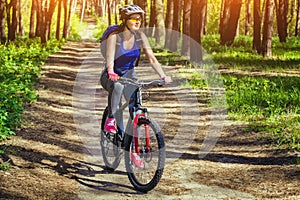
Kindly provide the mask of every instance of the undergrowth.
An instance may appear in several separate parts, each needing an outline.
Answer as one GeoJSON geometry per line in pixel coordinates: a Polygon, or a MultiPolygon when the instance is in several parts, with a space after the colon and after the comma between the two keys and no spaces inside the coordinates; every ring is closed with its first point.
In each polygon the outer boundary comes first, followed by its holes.
{"type": "MultiPolygon", "coordinates": [[[[249,129],[260,132],[273,140],[276,145],[286,145],[288,148],[300,151],[300,79],[299,75],[291,76],[284,75],[286,70],[298,70],[300,67],[300,38],[288,38],[287,43],[279,43],[278,39],[274,37],[273,44],[273,57],[270,59],[265,59],[252,50],[252,37],[238,37],[233,45],[229,47],[225,46],[220,46],[218,36],[205,36],[203,40],[203,46],[213,60],[216,66],[222,69],[238,70],[246,72],[242,74],[236,73],[226,73],[226,70],[222,76],[223,83],[226,93],[227,110],[231,119],[245,121],[249,122],[249,129]],[[277,76],[263,75],[247,75],[247,71],[250,72],[276,72],[277,76]]],[[[190,85],[196,88],[204,88],[208,86],[205,79],[202,78],[202,73],[195,72],[187,76],[190,85]]]]}
{"type": "Polygon", "coordinates": [[[46,45],[42,45],[38,39],[20,39],[5,45],[0,45],[0,122],[0,141],[7,139],[8,136],[14,135],[14,131],[21,123],[21,117],[24,110],[24,106],[36,99],[36,93],[34,87],[41,73],[41,67],[49,54],[59,49],[60,43],[55,40],[48,41],[46,45]]]}

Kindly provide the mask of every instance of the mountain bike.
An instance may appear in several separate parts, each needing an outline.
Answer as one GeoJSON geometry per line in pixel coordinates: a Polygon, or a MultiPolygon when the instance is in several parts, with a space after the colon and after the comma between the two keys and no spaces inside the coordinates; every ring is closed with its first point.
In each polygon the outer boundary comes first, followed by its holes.
{"type": "MultiPolygon", "coordinates": [[[[132,95],[129,101],[120,106],[118,113],[119,116],[123,116],[123,112],[125,108],[129,107],[129,118],[124,132],[122,126],[122,122],[118,122],[117,131],[114,133],[106,132],[104,129],[105,122],[108,117],[108,106],[104,111],[101,124],[101,149],[104,162],[107,169],[113,171],[119,166],[122,155],[124,152],[124,157],[125,165],[128,177],[135,189],[141,192],[147,192],[156,187],[162,176],[165,163],[165,156],[166,156],[164,139],[162,132],[158,124],[149,117],[147,108],[142,107],[142,89],[148,87],[159,86],[165,83],[161,80],[156,80],[148,82],[142,82],[135,79],[132,79],[121,77],[118,81],[123,84],[129,84],[136,87],[135,91],[132,95]],[[137,166],[135,162],[136,156],[138,156],[140,165],[137,166]]],[[[117,116],[116,119],[118,121],[117,116]]]]}

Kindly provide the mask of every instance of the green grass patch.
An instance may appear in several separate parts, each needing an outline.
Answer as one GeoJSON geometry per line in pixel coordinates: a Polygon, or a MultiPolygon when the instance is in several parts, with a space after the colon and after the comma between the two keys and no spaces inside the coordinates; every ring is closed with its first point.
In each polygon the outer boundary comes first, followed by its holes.
{"type": "Polygon", "coordinates": [[[10,165],[6,163],[0,163],[0,170],[3,171],[7,171],[9,169],[10,165]]]}
{"type": "Polygon", "coordinates": [[[225,75],[223,78],[224,86],[225,84],[227,102],[229,102],[228,107],[229,112],[240,115],[244,117],[250,117],[255,114],[264,115],[262,116],[268,117],[279,114],[279,115],[291,112],[299,113],[300,109],[300,78],[296,77],[260,77],[238,76],[232,76],[225,75]]]}
{"type": "Polygon", "coordinates": [[[289,148],[300,150],[300,83],[300,79],[297,77],[271,77],[267,78],[259,77],[244,77],[224,76],[224,83],[226,91],[226,97],[229,115],[234,119],[239,120],[244,120],[250,122],[250,126],[257,127],[257,131],[267,134],[277,145],[288,145],[289,148]]]}
{"type": "MultiPolygon", "coordinates": [[[[222,78],[226,93],[227,108],[229,116],[234,120],[249,121],[249,129],[260,132],[273,140],[276,145],[285,145],[289,148],[300,151],[300,76],[265,76],[267,75],[255,76],[238,75],[230,74],[223,74],[222,78]]],[[[263,58],[252,50],[252,37],[238,37],[232,46],[220,46],[218,36],[205,36],[203,40],[203,46],[218,67],[230,69],[237,69],[245,72],[250,71],[278,72],[283,73],[287,70],[296,70],[300,68],[300,39],[294,37],[288,38],[287,43],[279,43],[278,39],[274,37],[273,46],[273,53],[274,57],[270,59],[263,58]]],[[[186,75],[190,85],[196,88],[204,88],[208,85],[201,77],[200,72],[196,72],[186,75]]]]}
{"type": "Polygon", "coordinates": [[[240,69],[244,71],[282,71],[290,69],[300,69],[300,41],[299,37],[292,37],[288,38],[286,43],[280,43],[278,38],[274,37],[272,45],[273,45],[273,57],[268,59],[264,59],[259,55],[252,49],[252,37],[244,36],[240,36],[236,38],[232,46],[221,46],[219,42],[219,35],[207,35],[203,37],[202,44],[203,48],[212,56],[213,60],[218,66],[228,68],[236,69],[240,69]]]}

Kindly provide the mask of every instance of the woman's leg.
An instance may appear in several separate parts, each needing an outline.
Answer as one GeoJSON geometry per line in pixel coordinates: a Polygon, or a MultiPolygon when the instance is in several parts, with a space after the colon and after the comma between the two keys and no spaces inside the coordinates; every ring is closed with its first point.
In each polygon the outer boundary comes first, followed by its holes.
{"type": "Polygon", "coordinates": [[[108,79],[107,69],[104,69],[101,75],[100,81],[103,88],[108,91],[108,105],[109,115],[107,121],[106,119],[105,127],[104,127],[107,132],[116,132],[116,121],[114,117],[118,108],[118,102],[120,102],[121,95],[119,95],[119,93],[122,94],[122,89],[119,85],[112,81],[108,79]],[[121,90],[121,91],[118,92],[118,90],[121,90]]]}
{"type": "Polygon", "coordinates": [[[105,69],[102,73],[100,81],[103,88],[108,91],[108,100],[109,114],[112,118],[118,109],[122,94],[124,87],[123,85],[117,82],[114,82],[108,79],[107,71],[105,69]]]}
{"type": "MultiPolygon", "coordinates": [[[[132,85],[128,84],[130,85],[126,85],[123,90],[124,96],[126,101],[129,102],[129,108],[129,110],[132,106],[133,108],[133,102],[131,102],[129,101],[134,101],[135,95],[136,97],[135,93],[137,88],[137,86],[132,85]]],[[[138,79],[136,74],[135,74],[134,70],[131,70],[127,72],[124,76],[128,78],[135,79],[137,80],[138,79]]]]}

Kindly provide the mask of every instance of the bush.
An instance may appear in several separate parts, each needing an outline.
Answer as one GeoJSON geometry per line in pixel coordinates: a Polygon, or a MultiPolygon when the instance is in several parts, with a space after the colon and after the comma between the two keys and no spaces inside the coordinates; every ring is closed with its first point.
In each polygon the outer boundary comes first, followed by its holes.
{"type": "Polygon", "coordinates": [[[0,46],[0,122],[0,141],[7,138],[9,136],[14,134],[14,129],[19,126],[21,122],[21,118],[25,105],[36,99],[36,96],[34,86],[41,72],[41,67],[48,55],[59,48],[60,43],[56,41],[49,41],[46,45],[42,45],[38,39],[31,40],[29,39],[18,40],[5,46],[4,45],[0,46]]]}

